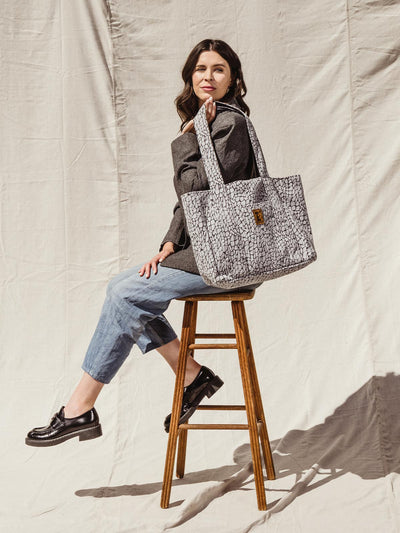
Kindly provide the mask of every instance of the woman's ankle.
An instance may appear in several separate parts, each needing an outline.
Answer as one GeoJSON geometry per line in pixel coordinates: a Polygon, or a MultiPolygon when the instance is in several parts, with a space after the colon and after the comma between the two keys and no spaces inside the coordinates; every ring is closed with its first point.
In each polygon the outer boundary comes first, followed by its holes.
{"type": "Polygon", "coordinates": [[[74,418],[83,414],[92,409],[98,396],[104,385],[105,384],[95,379],[85,371],[84,372],[80,381],[70,397],[64,409],[64,414],[65,418],[74,418]]]}
{"type": "Polygon", "coordinates": [[[192,383],[197,376],[201,368],[201,364],[197,366],[193,366],[188,369],[187,367],[186,371],[184,383],[184,387],[186,387],[192,383]]]}
{"type": "Polygon", "coordinates": [[[67,404],[64,408],[64,417],[67,418],[74,418],[79,416],[85,413],[94,407],[92,406],[94,405],[87,404],[71,405],[67,403],[67,404]]]}

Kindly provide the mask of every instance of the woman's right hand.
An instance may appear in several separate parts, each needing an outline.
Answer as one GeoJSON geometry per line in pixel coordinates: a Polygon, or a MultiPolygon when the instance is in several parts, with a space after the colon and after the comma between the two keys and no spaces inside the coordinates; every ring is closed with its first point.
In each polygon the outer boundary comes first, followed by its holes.
{"type": "Polygon", "coordinates": [[[148,262],[144,264],[138,272],[142,277],[145,272],[147,280],[151,274],[151,269],[153,269],[154,274],[157,274],[158,269],[157,265],[170,255],[175,252],[174,246],[173,242],[168,241],[164,245],[161,252],[157,254],[148,262]]]}
{"type": "MultiPolygon", "coordinates": [[[[206,115],[206,119],[209,125],[213,121],[216,115],[216,104],[211,95],[205,102],[206,115]]],[[[187,132],[195,132],[194,123],[193,119],[186,124],[186,125],[182,131],[181,134],[183,134],[187,132]]]]}

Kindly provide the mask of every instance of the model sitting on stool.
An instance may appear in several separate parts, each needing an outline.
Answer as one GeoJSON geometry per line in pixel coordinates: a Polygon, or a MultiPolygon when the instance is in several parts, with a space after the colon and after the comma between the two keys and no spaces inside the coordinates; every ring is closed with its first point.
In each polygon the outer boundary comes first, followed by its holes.
{"type": "MultiPolygon", "coordinates": [[[[196,45],[189,55],[182,70],[184,89],[175,101],[178,114],[183,121],[180,128],[181,134],[171,143],[174,171],[174,184],[178,199],[173,209],[173,219],[157,253],[147,264],[135,266],[118,274],[108,283],[106,296],[98,323],[82,364],[83,376],[66,404],[53,417],[48,425],[31,430],[26,437],[26,444],[34,446],[53,446],[78,435],[80,441],[95,438],[102,434],[100,422],[94,404],[103,386],[113,378],[136,343],[143,354],[156,348],[176,373],[180,342],[164,314],[172,299],[198,293],[208,294],[226,292],[226,289],[207,285],[200,276],[194,257],[181,202],[181,195],[189,191],[209,189],[192,119],[205,102],[207,120],[225,183],[237,180],[249,179],[256,176],[256,167],[244,116],[227,110],[216,111],[215,101],[226,102],[241,109],[249,115],[249,109],[243,99],[247,92],[238,55],[224,41],[206,39],[196,45]]],[[[180,423],[186,422],[206,395],[211,397],[222,385],[223,381],[210,370],[188,357],[180,423]]],[[[164,428],[169,432],[170,414],[164,421],[164,428]]],[[[262,284],[258,283],[245,287],[252,290],[262,284]]]]}

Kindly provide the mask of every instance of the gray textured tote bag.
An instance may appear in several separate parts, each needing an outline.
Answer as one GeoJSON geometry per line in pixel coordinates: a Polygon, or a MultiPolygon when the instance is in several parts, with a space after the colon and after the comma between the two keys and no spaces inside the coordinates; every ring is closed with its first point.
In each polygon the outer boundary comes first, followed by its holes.
{"type": "Polygon", "coordinates": [[[300,174],[274,179],[268,175],[262,150],[253,126],[248,116],[238,108],[222,102],[216,102],[217,110],[223,108],[242,114],[245,118],[258,170],[258,177],[244,180],[238,180],[225,184],[222,177],[207,123],[205,105],[201,106],[194,119],[194,126],[210,189],[183,193],[181,198],[195,259],[201,276],[208,285],[229,289],[257,283],[287,274],[305,267],[317,259],[300,174]]]}

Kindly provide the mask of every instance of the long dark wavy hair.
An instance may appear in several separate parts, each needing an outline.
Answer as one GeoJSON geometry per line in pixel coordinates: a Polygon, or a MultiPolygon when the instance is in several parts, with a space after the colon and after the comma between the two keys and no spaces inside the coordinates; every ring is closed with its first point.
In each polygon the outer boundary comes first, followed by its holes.
{"type": "Polygon", "coordinates": [[[223,102],[236,98],[239,107],[249,116],[251,111],[243,99],[247,92],[247,89],[244,81],[240,59],[231,47],[225,42],[221,40],[209,39],[205,39],[197,44],[189,54],[182,70],[182,78],[184,82],[184,88],[174,101],[178,114],[182,120],[180,131],[182,131],[187,123],[195,116],[199,108],[198,99],[193,90],[192,83],[192,76],[200,54],[204,51],[215,51],[227,61],[230,67],[231,72],[232,82],[227,93],[220,101],[223,102]]]}

